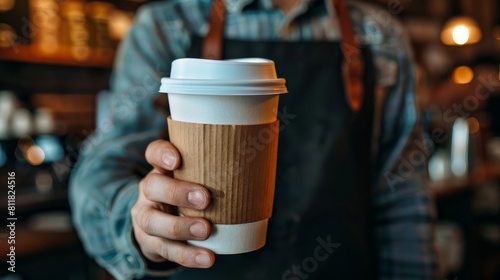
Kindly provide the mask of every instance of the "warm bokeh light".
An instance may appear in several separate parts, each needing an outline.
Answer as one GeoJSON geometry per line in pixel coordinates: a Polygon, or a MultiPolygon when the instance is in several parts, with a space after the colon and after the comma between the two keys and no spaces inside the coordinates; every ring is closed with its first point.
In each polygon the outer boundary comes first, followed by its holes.
{"type": "Polygon", "coordinates": [[[0,12],[5,12],[10,10],[14,7],[15,3],[15,0],[0,0],[0,12]]]}
{"type": "Polygon", "coordinates": [[[453,82],[457,84],[466,84],[470,83],[473,79],[474,77],[474,73],[472,69],[470,67],[466,66],[460,66],[454,69],[452,76],[453,82]]]}
{"type": "Polygon", "coordinates": [[[469,132],[470,134],[474,134],[478,132],[479,132],[480,128],[480,124],[477,118],[473,117],[471,117],[467,119],[467,120],[469,127],[469,132]]]}
{"type": "Polygon", "coordinates": [[[39,146],[33,145],[27,150],[26,154],[26,158],[30,164],[36,166],[42,164],[45,158],[45,154],[44,152],[39,146]]]}
{"type": "Polygon", "coordinates": [[[456,44],[461,45],[465,44],[469,40],[470,34],[469,30],[467,27],[460,25],[454,28],[452,35],[453,39],[456,44]]]}
{"type": "Polygon", "coordinates": [[[111,13],[109,23],[109,30],[111,38],[118,41],[122,39],[127,33],[132,25],[133,21],[133,15],[120,10],[116,10],[111,13]]]}
{"type": "Polygon", "coordinates": [[[482,33],[477,22],[473,18],[467,17],[455,17],[448,20],[445,24],[442,30],[441,35],[441,40],[444,44],[449,45],[459,45],[472,44],[476,43],[480,41],[482,37],[482,33]]]}
{"type": "Polygon", "coordinates": [[[2,23],[0,23],[0,47],[4,48],[13,47],[16,41],[17,37],[16,33],[12,27],[6,24],[2,23]]]}

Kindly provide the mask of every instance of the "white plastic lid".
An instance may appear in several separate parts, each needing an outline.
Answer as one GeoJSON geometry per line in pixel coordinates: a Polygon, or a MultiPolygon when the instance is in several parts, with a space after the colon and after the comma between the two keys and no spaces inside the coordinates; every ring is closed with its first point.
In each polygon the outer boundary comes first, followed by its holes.
{"type": "Polygon", "coordinates": [[[268,59],[256,58],[249,58],[229,60],[211,60],[203,59],[184,58],[173,61],[170,78],[163,78],[161,82],[160,92],[178,94],[213,95],[273,95],[287,93],[287,89],[285,85],[285,80],[277,77],[274,62],[268,59]]]}

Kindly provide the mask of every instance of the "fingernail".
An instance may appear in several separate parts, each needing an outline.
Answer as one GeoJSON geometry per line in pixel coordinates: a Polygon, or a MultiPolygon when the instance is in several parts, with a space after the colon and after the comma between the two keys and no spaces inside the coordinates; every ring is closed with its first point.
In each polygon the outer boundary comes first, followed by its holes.
{"type": "Polygon", "coordinates": [[[190,226],[190,233],[194,236],[202,238],[206,237],[207,231],[207,227],[202,223],[196,223],[190,226]]]}
{"type": "Polygon", "coordinates": [[[209,266],[210,264],[210,257],[206,254],[198,254],[197,256],[196,254],[195,261],[196,263],[202,266],[209,266]]]}
{"type": "Polygon", "coordinates": [[[162,158],[163,162],[168,168],[172,168],[175,166],[176,160],[176,156],[174,152],[170,150],[166,150],[163,155],[162,158]]]}
{"type": "Polygon", "coordinates": [[[193,190],[188,193],[188,202],[197,208],[201,208],[205,205],[206,201],[206,200],[205,196],[203,192],[199,190],[193,190]]]}

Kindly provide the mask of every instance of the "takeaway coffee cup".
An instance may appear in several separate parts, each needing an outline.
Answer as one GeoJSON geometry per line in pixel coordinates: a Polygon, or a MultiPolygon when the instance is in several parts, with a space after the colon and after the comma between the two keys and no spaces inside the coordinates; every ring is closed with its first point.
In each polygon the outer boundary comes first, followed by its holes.
{"type": "Polygon", "coordinates": [[[279,95],[287,92],[284,79],[277,78],[274,62],[266,59],[253,58],[230,60],[212,60],[183,58],[175,60],[172,64],[171,77],[162,79],[160,92],[167,93],[171,115],[168,119],[170,141],[176,146],[182,157],[181,167],[174,172],[174,178],[181,180],[194,182],[204,186],[211,192],[211,204],[202,211],[179,207],[179,215],[206,218],[213,224],[211,237],[204,241],[187,241],[193,245],[210,249],[217,254],[237,254],[257,250],[265,245],[268,220],[271,216],[272,211],[277,157],[279,122],[277,118],[279,95]]]}

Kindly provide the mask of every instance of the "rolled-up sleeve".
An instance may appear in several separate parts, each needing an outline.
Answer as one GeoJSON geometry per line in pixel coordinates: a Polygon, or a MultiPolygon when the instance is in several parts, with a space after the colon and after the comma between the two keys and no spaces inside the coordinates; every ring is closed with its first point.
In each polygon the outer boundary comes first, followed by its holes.
{"type": "Polygon", "coordinates": [[[102,142],[95,146],[88,140],[85,145],[92,145],[82,149],[96,149],[92,154],[83,158],[72,175],[70,187],[70,198],[74,223],[87,252],[101,265],[113,274],[117,279],[129,279],[142,276],[145,270],[145,264],[141,257],[140,252],[135,248],[132,237],[130,211],[138,196],[138,182],[142,173],[139,168],[144,168],[148,165],[143,161],[145,145],[157,137],[157,133],[141,133],[131,137],[126,137],[110,142],[102,142]]]}
{"type": "Polygon", "coordinates": [[[430,141],[423,132],[416,103],[414,66],[407,37],[401,31],[391,35],[393,39],[392,46],[397,50],[391,53],[391,59],[397,62],[398,73],[395,84],[387,88],[382,100],[380,111],[380,127],[378,141],[378,151],[375,168],[376,182],[373,194],[373,204],[375,211],[375,225],[378,253],[380,279],[435,279],[436,274],[432,224],[433,214],[433,206],[429,190],[425,182],[426,164],[430,141]]]}
{"type": "Polygon", "coordinates": [[[135,23],[122,43],[117,58],[111,82],[111,93],[110,118],[104,121],[102,128],[98,130],[85,141],[80,148],[80,158],[72,174],[70,182],[70,201],[74,224],[88,254],[118,279],[129,279],[141,277],[146,273],[147,265],[133,240],[130,212],[138,197],[138,184],[141,178],[151,170],[151,166],[146,162],[144,154],[148,144],[159,137],[161,129],[165,127],[165,119],[153,108],[153,99],[157,95],[161,76],[168,71],[172,59],[165,45],[165,34],[161,34],[154,21],[154,6],[147,5],[139,10],[135,23]]]}

